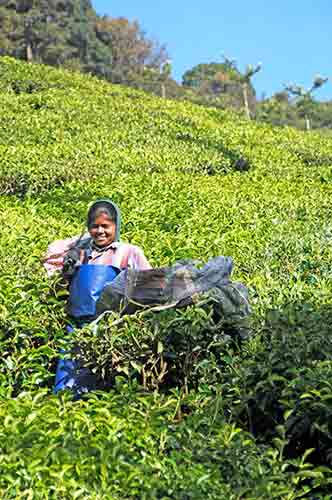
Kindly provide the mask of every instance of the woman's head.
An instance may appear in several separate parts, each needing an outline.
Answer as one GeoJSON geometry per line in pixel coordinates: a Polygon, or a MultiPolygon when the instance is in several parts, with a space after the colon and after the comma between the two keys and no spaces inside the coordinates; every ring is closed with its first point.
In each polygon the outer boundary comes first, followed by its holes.
{"type": "Polygon", "coordinates": [[[100,247],[104,247],[109,245],[119,239],[120,225],[120,214],[116,205],[112,202],[108,200],[99,200],[90,207],[87,218],[87,224],[89,232],[95,244],[100,247]]]}

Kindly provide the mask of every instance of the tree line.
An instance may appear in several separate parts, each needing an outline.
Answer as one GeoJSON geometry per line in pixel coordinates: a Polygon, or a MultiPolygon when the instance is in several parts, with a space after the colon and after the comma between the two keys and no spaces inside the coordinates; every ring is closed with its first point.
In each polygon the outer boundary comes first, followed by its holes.
{"type": "MultiPolygon", "coordinates": [[[[157,41],[150,39],[141,27],[138,21],[130,21],[124,17],[117,18],[97,15],[90,0],[0,0],[0,55],[7,55],[33,62],[42,63],[90,73],[115,83],[125,84],[153,92],[164,97],[186,99],[203,105],[219,107],[225,109],[231,108],[247,117],[278,125],[291,125],[301,128],[332,128],[332,102],[319,102],[314,99],[313,88],[308,90],[296,85],[289,85],[269,98],[258,100],[252,81],[253,76],[262,68],[259,64],[255,66],[248,65],[244,72],[239,70],[235,61],[224,56],[222,61],[196,65],[184,73],[181,84],[177,83],[171,76],[172,68],[166,48],[157,41]]],[[[320,86],[326,83],[326,79],[316,80],[320,82],[320,86]]]]}
{"type": "Polygon", "coordinates": [[[146,69],[158,71],[168,58],[165,47],[149,39],[137,21],[130,22],[125,18],[114,18],[107,16],[98,16],[93,8],[90,0],[0,0],[0,55],[8,55],[18,58],[57,66],[61,66],[94,74],[118,83],[130,81],[142,75],[146,69]]]}

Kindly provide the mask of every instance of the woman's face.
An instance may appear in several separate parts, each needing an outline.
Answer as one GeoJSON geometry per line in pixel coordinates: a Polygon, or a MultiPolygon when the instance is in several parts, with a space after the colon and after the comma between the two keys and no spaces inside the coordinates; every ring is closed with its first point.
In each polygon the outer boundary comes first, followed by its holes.
{"type": "Polygon", "coordinates": [[[110,219],[106,214],[101,214],[96,217],[93,223],[89,228],[89,232],[95,244],[100,247],[104,247],[109,245],[115,241],[116,233],[116,226],[115,222],[110,219]]]}

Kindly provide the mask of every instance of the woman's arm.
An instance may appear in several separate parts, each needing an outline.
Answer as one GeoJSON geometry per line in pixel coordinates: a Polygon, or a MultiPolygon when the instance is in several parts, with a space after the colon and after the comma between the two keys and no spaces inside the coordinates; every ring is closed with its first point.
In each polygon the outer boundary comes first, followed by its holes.
{"type": "Polygon", "coordinates": [[[63,267],[64,258],[68,251],[76,241],[77,241],[78,237],[75,237],[62,240],[57,240],[49,245],[45,256],[42,260],[44,268],[45,268],[48,275],[50,276],[57,271],[61,271],[63,267]]]}
{"type": "Polygon", "coordinates": [[[144,254],[143,250],[139,247],[134,245],[129,244],[125,244],[125,246],[123,249],[123,253],[120,266],[121,269],[125,269],[128,268],[138,270],[144,270],[151,269],[152,267],[144,254]]]}
{"type": "Polygon", "coordinates": [[[152,269],[152,267],[146,257],[143,251],[140,247],[134,246],[132,254],[130,254],[128,261],[128,267],[138,270],[143,270],[152,269]]]}

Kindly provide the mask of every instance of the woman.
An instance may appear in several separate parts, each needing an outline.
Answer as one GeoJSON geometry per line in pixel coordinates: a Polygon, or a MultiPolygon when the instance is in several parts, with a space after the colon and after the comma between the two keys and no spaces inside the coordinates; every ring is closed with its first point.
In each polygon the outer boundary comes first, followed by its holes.
{"type": "MultiPolygon", "coordinates": [[[[64,276],[69,282],[69,305],[68,309],[71,325],[67,328],[67,332],[72,332],[74,328],[80,328],[93,320],[96,315],[96,303],[106,285],[110,283],[121,271],[130,268],[138,270],[152,269],[143,252],[139,247],[119,241],[121,221],[121,216],[118,208],[111,200],[98,200],[88,209],[87,222],[88,233],[80,237],[57,241],[50,245],[44,260],[44,265],[49,275],[61,270],[64,276]]],[[[94,388],[96,384],[94,376],[75,361],[67,359],[61,359],[58,364],[56,377],[55,392],[67,388],[73,389],[77,396],[94,388]]]]}
{"type": "Polygon", "coordinates": [[[51,275],[58,270],[62,270],[69,279],[75,270],[82,262],[90,264],[107,265],[112,265],[120,270],[130,268],[142,270],[151,268],[142,250],[137,246],[119,241],[120,234],[121,220],[120,212],[117,206],[111,200],[97,200],[89,209],[87,217],[87,225],[89,233],[79,237],[56,241],[48,247],[47,254],[44,260],[44,265],[49,275],[51,275]]]}

